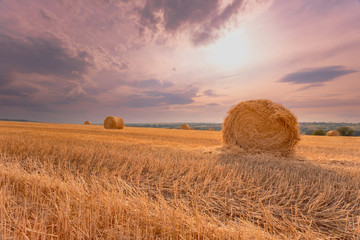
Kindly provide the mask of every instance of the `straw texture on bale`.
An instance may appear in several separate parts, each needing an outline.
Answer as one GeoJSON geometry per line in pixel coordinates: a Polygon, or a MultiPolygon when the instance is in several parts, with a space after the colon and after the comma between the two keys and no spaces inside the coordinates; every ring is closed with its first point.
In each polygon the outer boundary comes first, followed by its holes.
{"type": "Polygon", "coordinates": [[[181,129],[186,130],[190,130],[190,126],[186,124],[182,124],[181,127],[181,129]]]}
{"type": "Polygon", "coordinates": [[[332,130],[334,131],[328,131],[326,134],[326,136],[340,136],[340,133],[336,130],[332,130]]]}
{"type": "Polygon", "coordinates": [[[258,152],[275,152],[283,155],[287,155],[293,152],[295,146],[299,140],[299,130],[296,116],[287,109],[281,105],[265,99],[260,99],[258,100],[252,100],[241,102],[229,110],[228,114],[224,120],[222,134],[223,132],[223,144],[226,146],[232,146],[239,147],[246,150],[258,152]]]}
{"type": "Polygon", "coordinates": [[[209,131],[213,131],[214,129],[213,128],[209,128],[209,131]]]}
{"type": "Polygon", "coordinates": [[[85,121],[84,124],[87,125],[91,125],[91,122],[89,121],[85,121]]]}
{"type": "Polygon", "coordinates": [[[125,125],[124,121],[121,117],[117,117],[109,116],[104,120],[104,128],[107,129],[123,129],[125,125]]]}

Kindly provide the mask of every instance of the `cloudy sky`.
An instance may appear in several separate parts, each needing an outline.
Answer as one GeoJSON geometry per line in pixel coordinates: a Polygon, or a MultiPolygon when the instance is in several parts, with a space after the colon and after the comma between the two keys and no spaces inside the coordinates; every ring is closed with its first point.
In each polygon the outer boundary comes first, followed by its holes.
{"type": "Polygon", "coordinates": [[[265,98],[282,104],[297,115],[299,121],[337,121],[360,122],[360,0],[272,0],[42,0],[0,0],[0,118],[10,118],[69,123],[81,123],[85,120],[101,123],[107,115],[122,116],[127,123],[162,122],[222,122],[230,107],[241,101],[252,99],[265,98]]]}

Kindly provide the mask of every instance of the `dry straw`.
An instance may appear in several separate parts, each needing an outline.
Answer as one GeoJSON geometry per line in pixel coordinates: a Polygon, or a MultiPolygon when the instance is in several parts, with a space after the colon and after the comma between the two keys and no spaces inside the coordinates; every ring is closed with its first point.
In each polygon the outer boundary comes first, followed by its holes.
{"type": "Polygon", "coordinates": [[[326,136],[340,136],[340,133],[336,130],[332,130],[334,131],[328,131],[326,134],[326,136]]]}
{"type": "Polygon", "coordinates": [[[117,117],[109,116],[104,120],[104,128],[109,129],[123,129],[125,125],[124,121],[121,117],[117,117]]]}
{"type": "Polygon", "coordinates": [[[190,126],[186,124],[182,124],[181,127],[181,129],[186,130],[190,130],[190,126]]]}
{"type": "Polygon", "coordinates": [[[249,151],[262,152],[271,152],[278,153],[285,155],[292,153],[296,144],[299,140],[299,130],[296,116],[280,104],[275,103],[269,100],[263,99],[240,102],[230,110],[223,123],[223,144],[226,146],[235,146],[249,151]]]}
{"type": "Polygon", "coordinates": [[[89,121],[85,121],[84,124],[87,125],[91,125],[91,122],[89,121]]]}

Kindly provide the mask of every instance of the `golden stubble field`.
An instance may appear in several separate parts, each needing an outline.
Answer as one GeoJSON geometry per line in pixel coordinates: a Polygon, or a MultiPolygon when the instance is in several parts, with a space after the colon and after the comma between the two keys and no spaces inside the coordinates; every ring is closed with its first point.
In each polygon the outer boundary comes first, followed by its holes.
{"type": "Polygon", "coordinates": [[[360,239],[360,138],[302,136],[294,157],[278,157],[266,154],[250,154],[221,147],[221,132],[139,128],[126,127],[122,130],[105,130],[103,126],[35,123],[0,122],[0,239],[221,239],[360,239]]]}

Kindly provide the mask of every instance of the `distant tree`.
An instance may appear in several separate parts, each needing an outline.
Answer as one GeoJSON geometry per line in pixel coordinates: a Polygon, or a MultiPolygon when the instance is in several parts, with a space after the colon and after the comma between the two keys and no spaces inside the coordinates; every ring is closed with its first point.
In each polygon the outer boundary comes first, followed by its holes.
{"type": "Polygon", "coordinates": [[[326,134],[324,130],[322,129],[317,129],[313,131],[312,134],[313,135],[322,135],[322,136],[326,134]]]}
{"type": "Polygon", "coordinates": [[[344,127],[340,127],[335,130],[339,131],[340,135],[343,136],[353,136],[354,134],[354,130],[349,127],[343,126],[344,127]]]}
{"type": "Polygon", "coordinates": [[[314,130],[308,129],[307,128],[304,132],[304,135],[312,135],[313,131],[314,130]]]}
{"type": "Polygon", "coordinates": [[[301,134],[305,134],[306,130],[307,130],[309,129],[305,127],[300,125],[299,128],[301,134]]]}

